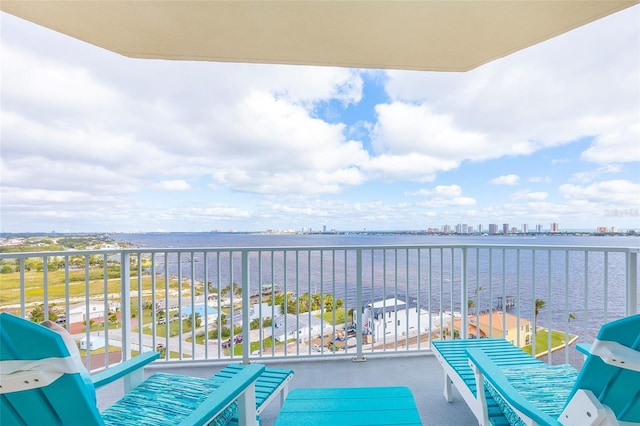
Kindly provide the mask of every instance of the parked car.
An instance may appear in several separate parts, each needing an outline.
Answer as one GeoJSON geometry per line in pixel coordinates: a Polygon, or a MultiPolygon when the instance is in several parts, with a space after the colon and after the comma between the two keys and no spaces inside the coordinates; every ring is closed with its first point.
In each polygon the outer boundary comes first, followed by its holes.
{"type": "MultiPolygon", "coordinates": [[[[240,334],[233,337],[233,343],[237,344],[243,342],[243,336],[240,334]]],[[[224,348],[229,348],[231,345],[231,339],[227,339],[221,343],[221,346],[224,348]]]]}

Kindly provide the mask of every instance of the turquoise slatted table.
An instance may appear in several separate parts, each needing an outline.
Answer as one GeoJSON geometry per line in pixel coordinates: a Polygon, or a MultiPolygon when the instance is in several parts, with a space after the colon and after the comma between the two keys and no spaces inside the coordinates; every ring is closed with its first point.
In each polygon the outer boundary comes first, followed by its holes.
{"type": "Polygon", "coordinates": [[[275,426],[308,425],[319,426],[323,425],[330,426],[340,425],[344,426],[399,425],[422,425],[416,405],[410,389],[406,387],[367,387],[363,388],[300,388],[290,391],[276,421],[275,426]]]}

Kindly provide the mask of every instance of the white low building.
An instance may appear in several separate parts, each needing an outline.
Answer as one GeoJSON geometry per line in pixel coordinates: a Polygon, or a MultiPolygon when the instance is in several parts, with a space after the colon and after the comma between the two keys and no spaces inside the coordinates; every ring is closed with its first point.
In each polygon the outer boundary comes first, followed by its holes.
{"type": "Polygon", "coordinates": [[[309,316],[309,315],[302,314],[298,316],[290,314],[280,315],[273,318],[273,337],[279,342],[284,342],[291,339],[302,340],[307,339],[311,336],[315,336],[322,333],[322,321],[314,315],[309,316]]]}
{"type": "Polygon", "coordinates": [[[250,320],[258,319],[259,318],[263,319],[268,318],[274,318],[281,315],[281,306],[279,305],[270,306],[268,303],[261,303],[259,304],[255,304],[250,308],[249,317],[250,320]]]}
{"type": "Polygon", "coordinates": [[[89,304],[81,303],[70,306],[68,318],[70,324],[77,323],[84,323],[88,319],[90,320],[103,321],[105,317],[105,307],[104,302],[89,302],[89,304]]]}
{"type": "Polygon", "coordinates": [[[431,324],[432,332],[435,327],[435,325],[428,310],[420,309],[414,300],[403,300],[397,297],[393,297],[372,302],[364,306],[363,311],[363,326],[362,330],[363,334],[372,336],[374,341],[382,341],[385,337],[390,338],[394,338],[398,336],[414,335],[420,332],[428,332],[431,324]]]}

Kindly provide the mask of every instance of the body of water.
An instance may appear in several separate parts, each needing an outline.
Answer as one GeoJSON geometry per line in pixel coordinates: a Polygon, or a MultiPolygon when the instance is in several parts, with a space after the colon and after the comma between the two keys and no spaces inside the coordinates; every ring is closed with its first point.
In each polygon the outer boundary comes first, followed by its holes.
{"type": "MultiPolygon", "coordinates": [[[[542,247],[608,247],[639,248],[640,237],[628,236],[546,235],[532,236],[455,236],[396,234],[305,234],[283,235],[238,233],[145,233],[111,235],[115,240],[128,242],[142,249],[221,248],[256,247],[260,248],[374,246],[422,246],[421,250],[369,250],[362,253],[362,302],[401,295],[413,299],[423,308],[432,312],[459,311],[464,300],[472,300],[470,313],[495,309],[500,297],[515,295],[515,306],[510,309],[512,313],[533,321],[536,299],[543,299],[546,305],[539,314],[539,326],[560,324],[590,343],[603,322],[624,315],[626,303],[626,253],[579,250],[546,250],[542,247]],[[447,244],[474,244],[504,246],[499,248],[474,248],[467,251],[466,271],[467,295],[462,295],[462,251],[439,247],[447,244]],[[509,246],[533,246],[534,249],[510,250],[509,246]],[[568,325],[569,315],[575,317],[568,325]]],[[[347,308],[356,308],[356,278],[355,255],[345,252],[298,251],[288,252],[284,250],[254,256],[250,270],[250,277],[260,277],[259,283],[276,283],[281,290],[300,294],[309,293],[334,294],[336,298],[344,298],[347,308]]],[[[192,251],[180,255],[173,253],[167,258],[158,259],[156,272],[216,283],[221,288],[232,282],[241,282],[240,261],[218,254],[207,254],[207,262],[203,261],[204,252],[192,251]]],[[[252,284],[251,291],[258,291],[257,284],[252,284]]]]}
{"type": "Polygon", "coordinates": [[[539,245],[597,246],[616,247],[640,247],[640,237],[632,236],[558,235],[523,236],[513,235],[463,236],[396,234],[387,233],[379,234],[374,233],[366,234],[361,233],[347,234],[275,234],[205,232],[201,233],[179,233],[121,233],[109,235],[117,241],[130,242],[136,246],[149,248],[240,247],[290,247],[357,245],[371,245],[454,244],[539,245]]]}

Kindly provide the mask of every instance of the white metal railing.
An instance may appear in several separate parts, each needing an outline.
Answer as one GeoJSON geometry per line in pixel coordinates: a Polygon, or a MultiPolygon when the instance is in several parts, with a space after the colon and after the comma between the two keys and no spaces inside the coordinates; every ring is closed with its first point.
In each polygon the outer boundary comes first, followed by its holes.
{"type": "MultiPolygon", "coordinates": [[[[533,329],[558,331],[567,345],[575,335],[579,341],[590,342],[603,322],[638,312],[638,248],[515,245],[462,245],[445,245],[230,248],[127,249],[0,254],[4,274],[0,274],[0,309],[35,320],[58,319],[89,348],[106,343],[103,355],[84,357],[90,370],[117,362],[120,349],[125,360],[135,351],[162,349],[165,362],[238,359],[244,362],[265,358],[349,356],[358,361],[370,356],[430,350],[430,339],[451,338],[504,337],[517,344],[531,342],[536,352],[533,329]]],[[[571,350],[558,351],[561,361],[580,362],[570,358],[571,350]]],[[[547,347],[554,347],[557,339],[547,332],[547,347]]]]}

